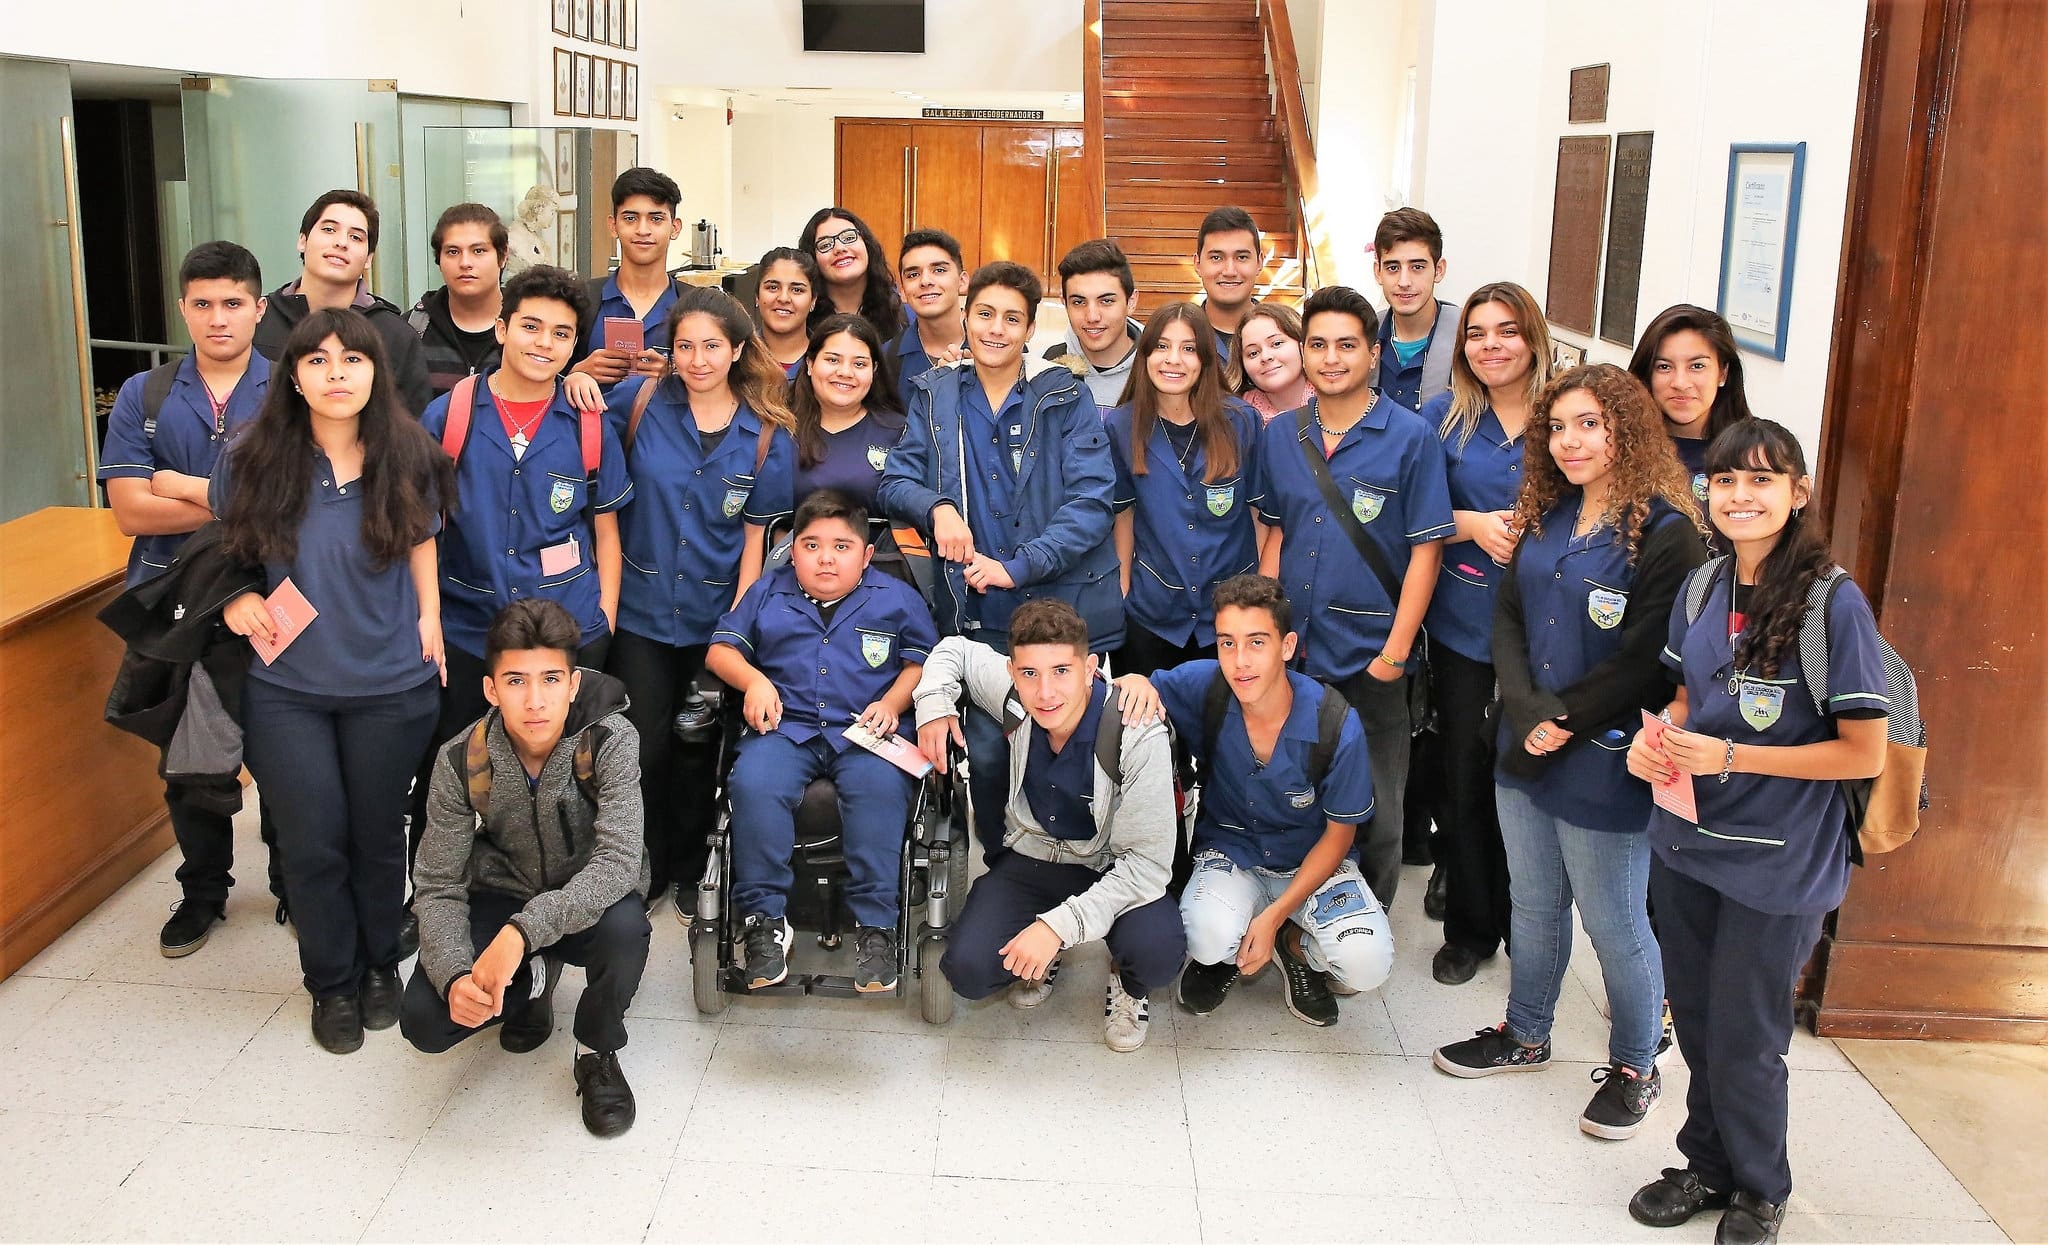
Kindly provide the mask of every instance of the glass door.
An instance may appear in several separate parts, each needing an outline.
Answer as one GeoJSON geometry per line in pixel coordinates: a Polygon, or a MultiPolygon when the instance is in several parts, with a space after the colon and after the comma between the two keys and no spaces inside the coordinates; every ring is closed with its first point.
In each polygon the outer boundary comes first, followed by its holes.
{"type": "MultiPolygon", "coordinates": [[[[473,201],[493,208],[506,223],[510,244],[504,272],[507,277],[536,264],[560,265],[574,272],[586,271],[585,257],[591,254],[593,219],[602,219],[609,208],[608,199],[592,211],[594,132],[586,128],[431,126],[423,130],[423,159],[413,167],[419,172],[428,208],[435,217],[445,205],[473,201]]],[[[600,184],[600,194],[609,190],[608,176],[600,184]]]]}

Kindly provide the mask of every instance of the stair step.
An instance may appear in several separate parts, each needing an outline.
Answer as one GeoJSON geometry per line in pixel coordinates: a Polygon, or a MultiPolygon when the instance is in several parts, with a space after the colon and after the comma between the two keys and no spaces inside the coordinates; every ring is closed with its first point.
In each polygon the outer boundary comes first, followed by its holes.
{"type": "Polygon", "coordinates": [[[1171,139],[1188,133],[1192,125],[1202,137],[1226,142],[1249,141],[1277,141],[1279,131],[1272,118],[1238,117],[1223,118],[1184,113],[1157,114],[1105,114],[1104,131],[1106,142],[1113,143],[1122,138],[1171,139]]]}
{"type": "Polygon", "coordinates": [[[1193,21],[1227,20],[1256,23],[1257,15],[1253,0],[1103,0],[1102,17],[1105,24],[1130,20],[1193,21]]]}
{"type": "Polygon", "coordinates": [[[1255,79],[1264,84],[1268,79],[1264,55],[1249,51],[1240,54],[1192,56],[1182,56],[1163,49],[1148,49],[1144,51],[1103,56],[1103,73],[1106,80],[1114,77],[1151,80],[1157,78],[1187,78],[1199,80],[1207,76],[1255,79]]]}
{"type": "MultiPolygon", "coordinates": [[[[1172,264],[1192,264],[1194,251],[1195,227],[1191,226],[1185,229],[1145,236],[1117,229],[1110,230],[1133,263],[1172,264]]],[[[1301,257],[1292,234],[1264,234],[1262,240],[1271,262],[1292,262],[1301,257]]]]}
{"type": "Polygon", "coordinates": [[[1241,57],[1257,53],[1263,56],[1263,42],[1257,34],[1207,29],[1196,30],[1168,24],[1172,29],[1163,32],[1141,33],[1125,28],[1106,28],[1103,35],[1103,52],[1106,57],[1158,54],[1162,46],[1170,46],[1190,60],[1202,57],[1241,57]]]}
{"type": "Polygon", "coordinates": [[[1244,94],[1228,91],[1210,93],[1145,91],[1116,93],[1105,90],[1103,97],[1103,115],[1169,115],[1203,119],[1219,117],[1270,118],[1273,114],[1272,100],[1264,93],[1244,94]]]}
{"type": "Polygon", "coordinates": [[[1126,75],[1118,71],[1106,70],[1103,85],[1104,94],[1124,96],[1160,95],[1164,96],[1243,97],[1270,101],[1267,77],[1263,74],[1186,72],[1144,76],[1126,75]]]}
{"type": "Polygon", "coordinates": [[[1283,187],[1273,184],[1178,181],[1171,183],[1112,181],[1106,188],[1106,207],[1111,211],[1126,209],[1141,211],[1162,208],[1172,209],[1186,205],[1232,202],[1258,215],[1276,215],[1284,211],[1290,198],[1283,187]]]}

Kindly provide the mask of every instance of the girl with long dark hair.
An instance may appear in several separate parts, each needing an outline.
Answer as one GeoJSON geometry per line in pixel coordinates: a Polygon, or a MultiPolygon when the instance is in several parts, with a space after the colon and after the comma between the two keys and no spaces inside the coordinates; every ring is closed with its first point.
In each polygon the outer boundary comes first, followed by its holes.
{"type": "Polygon", "coordinates": [[[1649,791],[1627,775],[1625,752],[1642,710],[1668,701],[1672,679],[1659,659],[1673,602],[1687,573],[1704,559],[1697,507],[1647,391],[1620,367],[1600,364],[1574,368],[1550,382],[1533,413],[1542,436],[1525,438],[1515,523],[1521,534],[1498,591],[1491,644],[1501,700],[1495,800],[1510,872],[1512,973],[1504,1023],[1434,1052],[1438,1069],[1465,1078],[1547,1067],[1551,1028],[1570,953],[1574,902],[1600,961],[1611,1017],[1609,1064],[1593,1073],[1599,1088],[1580,1117],[1580,1130],[1609,1140],[1630,1137],[1658,1100],[1662,1084],[1654,1062],[1661,1033],[1662,971],[1646,910],[1649,791]]]}
{"type": "Polygon", "coordinates": [[[811,315],[819,302],[822,279],[817,263],[811,251],[779,246],[763,254],[755,297],[756,319],[761,336],[773,360],[784,368],[786,375],[794,379],[800,369],[809,340],[811,315]]]}
{"type": "Polygon", "coordinates": [[[822,208],[807,221],[796,249],[815,256],[824,286],[811,315],[813,326],[835,312],[864,315],[884,339],[892,339],[905,328],[903,304],[891,276],[892,262],[879,240],[861,219],[841,206],[822,208]]]}
{"type": "Polygon", "coordinates": [[[263,565],[266,590],[230,601],[222,617],[235,633],[252,637],[262,654],[283,635],[265,599],[288,582],[307,607],[292,611],[303,627],[266,660],[252,662],[244,693],[245,759],[276,821],[286,896],[296,929],[304,983],[313,998],[312,1031],[319,1044],[338,1055],[360,1048],[364,1029],[385,1029],[398,1022],[400,937],[407,864],[405,817],[409,780],[434,727],[445,670],[434,536],[455,500],[452,464],[399,400],[379,331],[353,309],[314,310],[293,329],[280,354],[262,412],[224,454],[212,482],[212,509],[223,518],[225,547],[246,562],[263,565]]]}
{"type": "Polygon", "coordinates": [[[862,316],[835,313],[817,325],[789,390],[797,464],[793,496],[797,504],[819,488],[839,489],[874,514],[874,498],[888,454],[906,427],[904,413],[897,408],[897,384],[888,371],[888,353],[873,325],[862,316]]]}
{"type": "Polygon", "coordinates": [[[1709,444],[1732,424],[1753,417],[1745,392],[1743,366],[1734,336],[1725,319],[1713,311],[1690,304],[1678,304],[1658,314],[1641,334],[1627,369],[1648,389],[1663,419],[1663,425],[1689,474],[1696,502],[1706,505],[1706,456],[1709,444]]]}
{"type": "Polygon", "coordinates": [[[670,374],[658,380],[630,377],[611,390],[608,414],[625,448],[636,501],[621,512],[622,587],[608,671],[625,683],[631,701],[627,713],[639,735],[652,907],[673,883],[694,883],[704,863],[713,776],[673,764],[676,709],[691,696],[716,620],[734,605],[762,571],[766,525],[793,510],[791,491],[795,467],[784,373],[770,356],[740,302],[717,288],[692,288],[680,292],[662,334],[671,349],[670,374]]]}
{"type": "Polygon", "coordinates": [[[1773,1241],[1792,1184],[1787,1151],[1787,1051],[1796,978],[1817,940],[1823,916],[1840,904],[1849,882],[1851,828],[1841,782],[1877,776],[1884,764],[1890,688],[1872,612],[1863,592],[1839,570],[1807,510],[1812,486],[1800,444],[1785,427],[1767,420],[1745,418],[1717,436],[1708,449],[1709,515],[1731,553],[1700,567],[1669,622],[1662,661],[1682,680],[1657,732],[1637,731],[1627,757],[1630,774],[1662,787],[1688,774],[1698,817],[1684,820],[1659,806],[1650,814],[1651,888],[1675,1033],[1690,1072],[1686,1121],[1676,1139],[1686,1167],[1667,1170],[1630,1201],[1631,1215],[1651,1226],[1675,1226],[1702,1210],[1725,1208],[1715,1239],[1730,1245],[1773,1241]],[[1803,634],[1810,599],[1825,599],[1824,638],[1803,634]],[[1825,652],[1825,672],[1804,667],[1825,652]],[[1824,709],[1813,689],[1824,674],[1824,709]]]}

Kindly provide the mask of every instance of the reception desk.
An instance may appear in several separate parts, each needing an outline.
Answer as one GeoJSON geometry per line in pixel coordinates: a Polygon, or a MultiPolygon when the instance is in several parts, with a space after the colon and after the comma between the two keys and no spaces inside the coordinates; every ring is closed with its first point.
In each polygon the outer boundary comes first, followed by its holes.
{"type": "Polygon", "coordinates": [[[0,979],[22,966],[172,844],[155,747],[105,724],[101,713],[124,646],[94,615],[121,591],[129,545],[109,510],[54,506],[0,525],[0,794],[0,979]]]}

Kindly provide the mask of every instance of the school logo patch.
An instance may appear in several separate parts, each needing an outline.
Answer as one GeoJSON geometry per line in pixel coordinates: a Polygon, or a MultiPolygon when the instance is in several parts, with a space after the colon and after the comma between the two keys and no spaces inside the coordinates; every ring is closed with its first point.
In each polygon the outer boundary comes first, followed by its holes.
{"type": "Polygon", "coordinates": [[[1784,697],[1784,687],[1745,682],[1741,686],[1739,692],[1740,711],[1744,719],[1757,731],[1766,730],[1778,721],[1782,713],[1784,697]]]}
{"type": "Polygon", "coordinates": [[[1707,502],[1709,498],[1708,478],[1705,472],[1694,473],[1692,480],[1692,490],[1696,500],[1703,504],[1707,502]]]}
{"type": "Polygon", "coordinates": [[[1296,809],[1306,809],[1314,803],[1315,793],[1313,789],[1296,792],[1288,792],[1287,797],[1291,806],[1296,809]]]}
{"type": "Polygon", "coordinates": [[[729,488],[726,493],[721,507],[723,515],[728,518],[738,516],[743,509],[750,495],[750,489],[729,488]]]}
{"type": "Polygon", "coordinates": [[[888,446],[871,445],[866,448],[866,460],[874,471],[880,472],[884,469],[888,453],[888,446]]]}
{"type": "Polygon", "coordinates": [[[1354,488],[1351,501],[1352,513],[1361,524],[1368,524],[1378,517],[1384,506],[1385,499],[1384,495],[1362,487],[1354,488]]]}
{"type": "Polygon", "coordinates": [[[1206,490],[1207,508],[1212,515],[1222,517],[1228,514],[1234,503],[1234,494],[1235,488],[1234,484],[1208,486],[1206,490]]]}
{"type": "Polygon", "coordinates": [[[1347,879],[1324,889],[1313,897],[1309,921],[1318,926],[1325,926],[1345,917],[1373,910],[1358,882],[1347,879]]]}
{"type": "Polygon", "coordinates": [[[1627,593],[1597,588],[1588,593],[1588,613],[1594,624],[1601,629],[1613,629],[1622,622],[1627,604],[1627,593]]]}
{"type": "Polygon", "coordinates": [[[892,637],[887,634],[863,630],[859,632],[861,639],[861,655],[871,668],[880,668],[890,656],[892,637]]]}
{"type": "Polygon", "coordinates": [[[552,511],[558,514],[566,512],[574,501],[574,486],[567,481],[558,481],[553,482],[549,497],[549,504],[552,511]]]}

